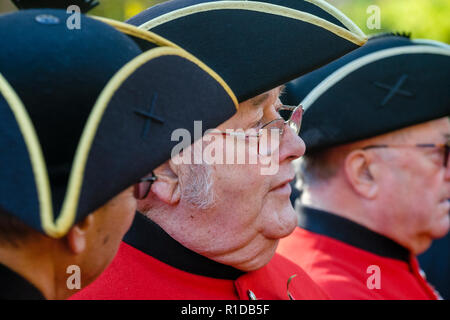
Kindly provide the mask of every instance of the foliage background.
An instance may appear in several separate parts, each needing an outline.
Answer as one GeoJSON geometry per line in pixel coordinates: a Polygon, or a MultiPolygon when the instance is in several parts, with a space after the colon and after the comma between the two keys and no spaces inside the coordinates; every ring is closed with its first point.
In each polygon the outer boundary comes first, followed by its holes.
{"type": "MultiPolygon", "coordinates": [[[[427,38],[450,43],[450,0],[327,0],[332,4],[341,10],[348,16],[367,34],[372,34],[380,32],[395,31],[404,31],[411,32],[413,38],[427,38]],[[381,30],[369,30],[366,23],[370,15],[366,12],[369,5],[375,5],[380,8],[381,18],[381,30]]],[[[158,0],[100,0],[101,4],[91,12],[93,14],[108,17],[122,21],[127,19],[149,7],[164,1],[158,0]]],[[[0,0],[0,12],[14,11],[14,7],[9,0],[0,0]]]]}

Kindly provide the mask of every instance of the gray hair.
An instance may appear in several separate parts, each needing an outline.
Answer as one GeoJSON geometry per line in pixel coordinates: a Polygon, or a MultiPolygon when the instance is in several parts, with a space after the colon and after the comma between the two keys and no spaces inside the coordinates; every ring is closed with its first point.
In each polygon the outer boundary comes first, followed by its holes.
{"type": "MultiPolygon", "coordinates": [[[[181,191],[181,196],[189,205],[195,209],[204,210],[211,208],[215,205],[215,196],[213,190],[212,169],[209,165],[199,164],[192,164],[188,165],[183,165],[183,173],[180,177],[181,191]]],[[[149,196],[145,201],[138,201],[138,210],[149,217],[152,212],[160,212],[167,209],[165,204],[161,202],[158,202],[156,195],[151,192],[149,196]]]]}
{"type": "Polygon", "coordinates": [[[298,181],[297,186],[310,186],[319,183],[326,182],[337,174],[338,168],[341,163],[340,159],[336,159],[333,155],[329,150],[322,150],[315,152],[310,152],[301,157],[296,163],[295,168],[297,175],[297,179],[298,181]]]}
{"type": "Polygon", "coordinates": [[[204,210],[211,208],[215,205],[215,195],[213,191],[212,169],[209,165],[203,164],[193,164],[185,166],[189,169],[188,170],[185,181],[183,181],[182,188],[182,198],[188,203],[197,209],[204,210]]]}

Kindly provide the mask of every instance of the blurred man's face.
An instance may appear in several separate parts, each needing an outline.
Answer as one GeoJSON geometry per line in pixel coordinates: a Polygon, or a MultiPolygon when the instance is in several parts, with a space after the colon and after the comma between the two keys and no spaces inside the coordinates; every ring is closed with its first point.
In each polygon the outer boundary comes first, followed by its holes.
{"type": "MultiPolygon", "coordinates": [[[[444,165],[444,153],[442,149],[432,148],[401,148],[397,149],[381,149],[376,152],[382,152],[387,161],[384,162],[385,172],[380,189],[382,195],[380,207],[386,209],[383,215],[384,223],[391,234],[400,239],[402,244],[411,249],[416,253],[422,252],[428,248],[431,243],[432,239],[442,237],[448,232],[450,224],[449,217],[450,201],[450,167],[447,162],[447,169],[444,165]]],[[[402,144],[439,144],[446,143],[450,136],[450,119],[445,117],[440,119],[407,128],[394,134],[401,134],[402,144]]]]}
{"type": "Polygon", "coordinates": [[[113,259],[118,249],[123,237],[130,227],[136,211],[137,202],[133,195],[133,189],[132,186],[113,198],[100,208],[93,213],[92,225],[89,228],[87,238],[87,244],[83,259],[85,265],[80,266],[83,273],[83,286],[85,286],[99,275],[109,264],[113,259]]]}
{"type": "MultiPolygon", "coordinates": [[[[259,156],[256,164],[214,164],[200,166],[184,164],[180,165],[179,178],[182,195],[175,212],[169,214],[179,217],[181,223],[169,232],[174,238],[187,247],[213,260],[247,271],[262,267],[272,258],[279,239],[288,235],[293,231],[297,223],[296,215],[289,198],[291,191],[289,182],[296,176],[291,162],[304,154],[305,148],[304,143],[292,129],[285,125],[283,134],[280,139],[277,151],[270,156],[259,156]],[[200,188],[199,183],[205,180],[211,183],[206,194],[200,196],[207,197],[210,204],[203,204],[200,209],[197,203],[202,203],[198,195],[194,205],[187,189],[200,188]],[[262,168],[271,166],[274,162],[277,169],[270,174],[262,174],[262,168]],[[207,173],[207,179],[199,179],[200,174],[207,173]],[[264,165],[260,160],[264,158],[264,165]]],[[[217,128],[221,131],[228,129],[242,129],[246,131],[258,128],[263,124],[280,117],[277,109],[281,107],[279,96],[281,88],[277,88],[240,104],[238,112],[230,119],[217,128]]],[[[213,145],[222,139],[224,156],[230,151],[226,147],[225,136],[216,135],[214,140],[199,142],[205,145],[213,145]]],[[[236,141],[235,144],[249,144],[244,140],[236,141]]]]}

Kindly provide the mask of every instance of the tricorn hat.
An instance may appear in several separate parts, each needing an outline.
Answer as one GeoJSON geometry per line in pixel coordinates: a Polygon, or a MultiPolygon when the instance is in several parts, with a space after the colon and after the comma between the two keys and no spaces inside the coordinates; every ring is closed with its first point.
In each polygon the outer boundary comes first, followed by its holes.
{"type": "Polygon", "coordinates": [[[66,11],[54,9],[26,10],[0,16],[0,120],[0,210],[16,217],[31,227],[53,237],[63,236],[75,222],[80,221],[123,190],[137,182],[170,157],[172,148],[179,142],[173,140],[171,134],[175,129],[182,128],[194,133],[194,120],[203,120],[202,130],[213,128],[235,114],[237,100],[227,84],[213,71],[196,58],[181,49],[165,46],[157,47],[143,53],[137,44],[128,37],[105,23],[82,15],[80,30],[69,30],[65,24],[66,11]]]}
{"type": "Polygon", "coordinates": [[[426,40],[411,40],[405,36],[384,35],[371,38],[367,44],[336,61],[320,69],[293,81],[286,86],[286,94],[283,99],[288,104],[301,103],[305,111],[300,135],[305,140],[307,152],[332,146],[364,139],[413,125],[450,115],[450,46],[436,41],[426,40]]]}
{"type": "Polygon", "coordinates": [[[246,1],[172,0],[153,6],[127,21],[142,29],[151,31],[171,41],[199,58],[223,77],[241,102],[274,88],[330,62],[357,48],[366,42],[366,36],[354,23],[338,10],[323,0],[278,0],[246,1]]]}

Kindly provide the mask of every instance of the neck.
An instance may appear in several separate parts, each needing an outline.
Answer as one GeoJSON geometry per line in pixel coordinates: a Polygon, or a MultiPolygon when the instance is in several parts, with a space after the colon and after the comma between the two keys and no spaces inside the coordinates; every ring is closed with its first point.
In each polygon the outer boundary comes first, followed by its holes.
{"type": "MultiPolygon", "coordinates": [[[[18,247],[8,246],[0,247],[0,251],[1,263],[7,267],[20,275],[38,289],[46,299],[50,300],[57,299],[66,299],[69,295],[63,294],[68,291],[58,285],[62,281],[58,281],[57,274],[52,255],[52,246],[51,239],[34,239],[23,244],[21,243],[18,247]]],[[[61,283],[65,286],[66,282],[64,281],[61,283]]]]}
{"type": "Polygon", "coordinates": [[[319,184],[306,187],[302,195],[301,201],[302,205],[329,212],[352,221],[372,231],[391,239],[409,250],[416,255],[419,251],[416,247],[414,239],[406,237],[401,237],[404,233],[398,223],[389,220],[390,215],[386,207],[378,206],[372,201],[363,199],[358,197],[344,186],[337,186],[330,184],[319,184]]]}
{"type": "Polygon", "coordinates": [[[317,184],[305,187],[301,199],[302,204],[310,207],[330,212],[359,224],[375,232],[379,232],[374,220],[370,206],[365,204],[365,201],[355,197],[351,190],[349,190],[343,186],[335,186],[331,184],[317,184]]]}

